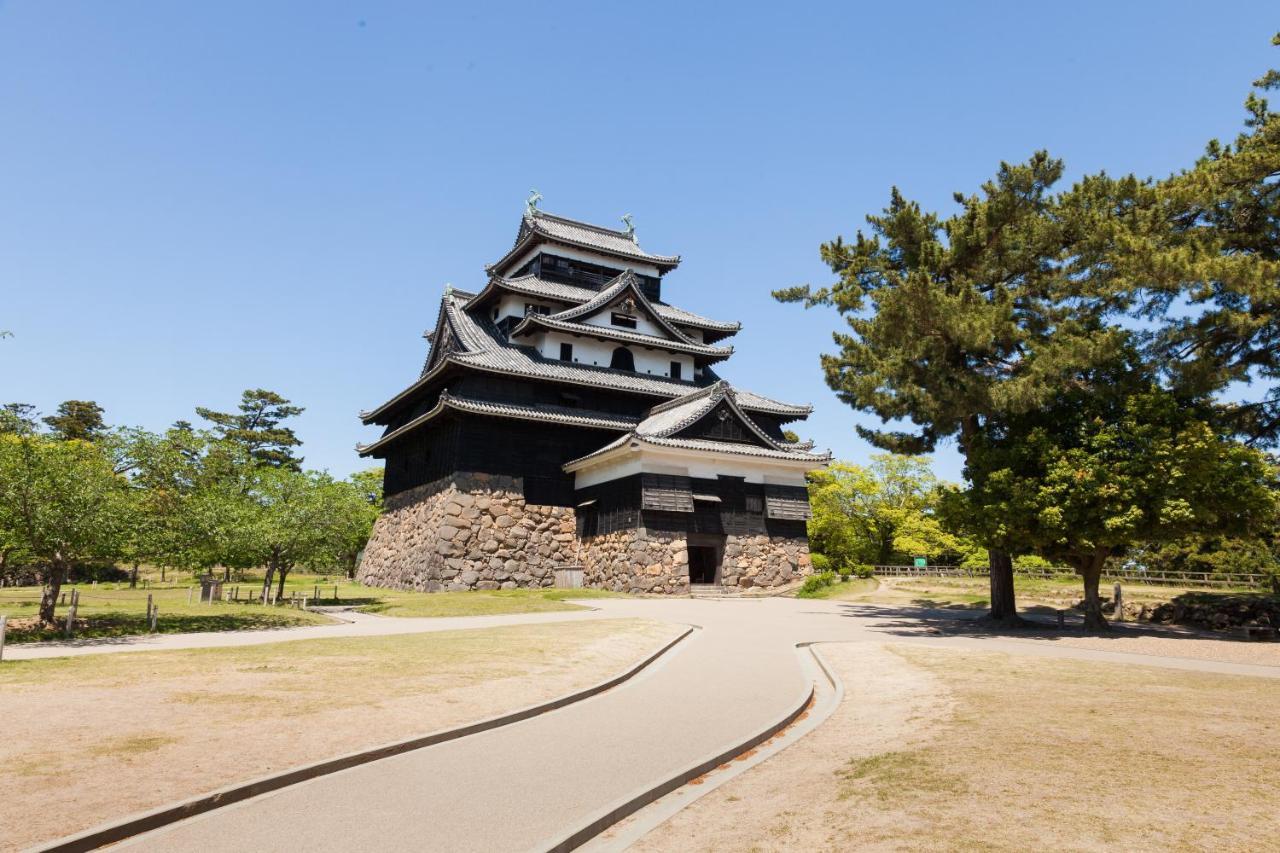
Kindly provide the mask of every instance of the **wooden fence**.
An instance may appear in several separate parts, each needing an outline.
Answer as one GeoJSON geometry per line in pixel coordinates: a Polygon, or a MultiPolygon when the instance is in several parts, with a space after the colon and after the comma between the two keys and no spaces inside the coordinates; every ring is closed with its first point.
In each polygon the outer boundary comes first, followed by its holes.
{"type": "MultiPolygon", "coordinates": [[[[1270,576],[1259,573],[1219,574],[1207,572],[1119,570],[1103,572],[1104,579],[1155,585],[1186,586],[1222,588],[1261,588],[1270,585],[1270,576]]],[[[883,577],[986,577],[990,574],[987,568],[967,568],[956,566],[904,566],[878,565],[873,567],[875,575],[883,577]]],[[[1015,576],[1043,578],[1055,578],[1074,577],[1074,571],[1067,566],[1029,569],[1015,569],[1015,576]]]]}

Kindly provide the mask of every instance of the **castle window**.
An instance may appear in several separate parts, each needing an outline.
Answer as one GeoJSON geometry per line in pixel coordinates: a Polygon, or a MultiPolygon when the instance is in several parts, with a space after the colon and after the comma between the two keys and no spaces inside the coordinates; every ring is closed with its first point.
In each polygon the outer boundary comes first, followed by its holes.
{"type": "Polygon", "coordinates": [[[628,315],[617,313],[612,313],[611,318],[611,323],[615,326],[632,329],[638,328],[636,318],[628,315]]]}
{"type": "Polygon", "coordinates": [[[634,357],[630,350],[625,347],[618,347],[613,351],[610,364],[611,368],[631,371],[635,371],[634,357]]]}
{"type": "Polygon", "coordinates": [[[532,314],[547,315],[551,313],[550,309],[548,306],[531,303],[525,303],[525,316],[532,314]]]}
{"type": "Polygon", "coordinates": [[[573,345],[569,343],[560,343],[559,354],[559,359],[563,361],[573,361],[573,345]]]}
{"type": "Polygon", "coordinates": [[[672,361],[670,364],[670,378],[675,379],[681,379],[682,366],[680,361],[672,361]]]}

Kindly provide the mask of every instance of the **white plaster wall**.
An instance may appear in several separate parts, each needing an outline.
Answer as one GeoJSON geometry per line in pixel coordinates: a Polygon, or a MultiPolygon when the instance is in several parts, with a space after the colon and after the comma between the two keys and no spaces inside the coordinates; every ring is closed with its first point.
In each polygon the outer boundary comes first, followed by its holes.
{"type": "MultiPolygon", "coordinates": [[[[533,346],[547,359],[559,359],[561,342],[572,344],[575,361],[580,364],[607,367],[611,364],[613,351],[618,343],[601,341],[588,337],[578,337],[557,331],[550,331],[541,334],[528,336],[522,339],[524,343],[533,346]]],[[[694,376],[694,365],[692,357],[687,355],[677,355],[657,350],[648,350],[641,346],[627,345],[633,355],[637,373],[669,378],[671,361],[681,362],[681,380],[690,381],[694,376]]]]}
{"type": "Polygon", "coordinates": [[[638,473],[653,473],[683,475],[704,479],[713,479],[720,475],[745,477],[746,482],[794,486],[806,486],[805,471],[812,470],[807,463],[732,455],[716,456],[705,453],[644,447],[575,472],[575,488],[581,488],[626,477],[638,473]]]}
{"type": "Polygon", "coordinates": [[[667,332],[655,323],[643,312],[638,310],[632,315],[636,321],[636,326],[633,330],[623,326],[616,326],[612,321],[612,314],[616,312],[612,306],[597,313],[584,318],[579,318],[582,323],[612,328],[619,328],[665,339],[669,338],[667,332]]]}
{"type": "MultiPolygon", "coordinates": [[[[498,310],[497,321],[508,316],[525,317],[525,304],[538,304],[545,305],[550,308],[552,313],[564,309],[563,305],[518,294],[506,294],[501,297],[497,305],[498,310]]],[[[490,308],[490,319],[495,319],[490,308]]]]}

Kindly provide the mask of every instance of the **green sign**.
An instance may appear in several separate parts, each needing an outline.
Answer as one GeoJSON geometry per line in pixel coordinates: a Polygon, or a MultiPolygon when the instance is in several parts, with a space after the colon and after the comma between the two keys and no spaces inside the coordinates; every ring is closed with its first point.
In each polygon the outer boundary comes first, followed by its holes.
{"type": "Polygon", "coordinates": [[[914,557],[914,566],[920,568],[927,567],[928,563],[927,558],[923,557],[914,557]]]}

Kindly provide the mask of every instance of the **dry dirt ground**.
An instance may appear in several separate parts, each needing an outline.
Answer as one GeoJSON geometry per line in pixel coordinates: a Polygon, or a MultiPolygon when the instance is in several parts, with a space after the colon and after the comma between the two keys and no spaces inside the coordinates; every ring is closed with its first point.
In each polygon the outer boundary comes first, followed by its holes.
{"type": "Polygon", "coordinates": [[[1278,680],[911,646],[866,643],[822,646],[823,653],[846,684],[846,700],[827,722],[790,748],[704,797],[643,838],[634,849],[653,851],[896,850],[1155,850],[1274,850],[1280,826],[1280,684],[1278,680]]]}
{"type": "Polygon", "coordinates": [[[604,620],[372,638],[312,640],[244,647],[7,662],[0,670],[0,768],[5,779],[0,804],[0,850],[14,850],[143,810],[282,769],[480,719],[572,692],[617,674],[679,633],[680,627],[635,620],[604,620]]]}

